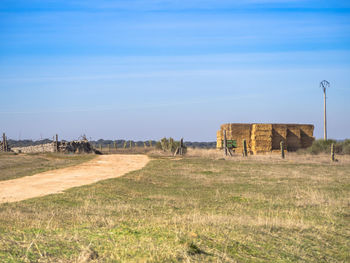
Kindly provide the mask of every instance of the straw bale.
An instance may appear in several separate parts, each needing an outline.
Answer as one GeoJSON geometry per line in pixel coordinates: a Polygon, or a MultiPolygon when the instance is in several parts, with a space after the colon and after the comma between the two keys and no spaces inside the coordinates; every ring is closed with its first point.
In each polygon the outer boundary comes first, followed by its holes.
{"type": "Polygon", "coordinates": [[[260,136],[255,136],[253,137],[253,141],[258,142],[262,142],[260,143],[264,142],[267,142],[271,144],[272,142],[272,137],[262,136],[258,135],[260,136]]]}
{"type": "Polygon", "coordinates": [[[264,137],[259,137],[261,138],[257,138],[251,142],[256,144],[254,145],[263,144],[271,144],[272,140],[273,139],[264,139],[264,137]]]}
{"type": "Polygon", "coordinates": [[[273,133],[277,133],[284,138],[286,138],[287,134],[287,125],[285,124],[273,124],[273,133]]]}
{"type": "Polygon", "coordinates": [[[299,126],[301,131],[307,135],[307,136],[312,137],[313,137],[314,125],[310,125],[302,124],[300,125],[299,126]]]}
{"type": "Polygon", "coordinates": [[[255,145],[255,149],[261,149],[262,148],[267,149],[271,149],[271,144],[269,143],[259,143],[259,142],[255,145]]]}
{"type": "Polygon", "coordinates": [[[262,130],[266,129],[267,130],[272,130],[272,124],[253,124],[253,126],[257,129],[262,130]]]}
{"type": "MultiPolygon", "coordinates": [[[[243,144],[243,140],[246,140],[248,149],[249,152],[250,139],[251,135],[251,124],[224,124],[222,125],[221,126],[221,132],[222,134],[224,130],[226,130],[226,134],[227,140],[235,140],[237,145],[236,152],[240,152],[243,144]]],[[[221,139],[220,142],[217,143],[217,147],[220,148],[222,147],[223,134],[220,135],[221,139]]],[[[217,139],[219,142],[219,136],[217,132],[217,139]]]]}
{"type": "Polygon", "coordinates": [[[313,143],[315,139],[314,137],[306,137],[302,136],[301,139],[301,146],[302,148],[306,148],[310,147],[313,143]]]}
{"type": "Polygon", "coordinates": [[[262,152],[272,151],[271,150],[272,146],[272,125],[270,124],[253,124],[252,127],[251,140],[251,144],[252,152],[255,154],[262,152]]]}
{"type": "Polygon", "coordinates": [[[285,124],[273,124],[272,142],[272,150],[279,150],[280,148],[280,143],[281,141],[286,142],[287,134],[287,125],[285,124]]]}
{"type": "Polygon", "coordinates": [[[287,135],[288,137],[290,133],[294,133],[293,134],[300,139],[300,127],[299,127],[296,125],[289,125],[287,126],[288,130],[287,135]]]}
{"type": "Polygon", "coordinates": [[[254,136],[270,137],[272,137],[272,131],[255,131],[253,135],[254,136]]]}
{"type": "Polygon", "coordinates": [[[290,151],[294,151],[300,148],[301,148],[300,131],[300,129],[296,129],[295,127],[288,126],[287,137],[286,142],[287,150],[290,151]]]}
{"type": "Polygon", "coordinates": [[[313,137],[314,126],[312,125],[300,125],[301,141],[301,147],[304,148],[310,147],[315,139],[315,137],[313,137]]]}
{"type": "Polygon", "coordinates": [[[243,140],[246,140],[248,151],[254,153],[254,154],[262,152],[270,152],[273,150],[279,150],[281,141],[285,141],[288,150],[293,150],[310,146],[314,140],[313,133],[314,126],[306,124],[262,124],[256,123],[252,124],[232,123],[230,124],[225,124],[221,125],[221,129],[217,133],[217,147],[222,148],[223,132],[226,129],[227,140],[236,140],[237,144],[236,152],[241,152],[243,147],[243,140]]]}
{"type": "Polygon", "coordinates": [[[223,147],[222,142],[223,139],[222,132],[220,129],[218,132],[217,130],[217,148],[221,148],[223,147]]]}

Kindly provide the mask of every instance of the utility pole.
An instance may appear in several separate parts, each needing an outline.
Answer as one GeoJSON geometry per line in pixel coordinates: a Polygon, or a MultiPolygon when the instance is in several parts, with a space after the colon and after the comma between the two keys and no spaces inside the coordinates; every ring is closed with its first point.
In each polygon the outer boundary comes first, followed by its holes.
{"type": "Polygon", "coordinates": [[[324,80],[320,83],[320,87],[323,89],[324,97],[324,139],[326,142],[327,138],[327,125],[326,108],[326,89],[330,87],[330,83],[328,81],[324,80]]]}

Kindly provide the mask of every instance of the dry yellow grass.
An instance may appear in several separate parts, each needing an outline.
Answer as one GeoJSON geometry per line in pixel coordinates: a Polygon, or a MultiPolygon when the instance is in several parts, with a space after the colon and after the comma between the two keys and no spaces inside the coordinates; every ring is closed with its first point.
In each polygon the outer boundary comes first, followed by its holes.
{"type": "Polygon", "coordinates": [[[60,195],[53,195],[17,203],[0,205],[0,257],[10,262],[77,262],[81,261],[104,262],[348,262],[350,258],[350,226],[349,222],[350,184],[350,164],[344,160],[334,164],[326,160],[317,162],[313,156],[309,162],[304,158],[295,155],[293,161],[272,156],[260,156],[245,158],[238,156],[221,160],[223,154],[211,151],[193,150],[190,157],[181,158],[163,157],[152,161],[144,169],[131,173],[124,177],[103,181],[93,185],[72,189],[60,195]],[[201,154],[206,157],[194,157],[201,154]]]}
{"type": "Polygon", "coordinates": [[[223,150],[215,149],[210,149],[188,148],[186,156],[189,157],[196,157],[214,159],[223,159],[234,161],[251,161],[274,162],[287,162],[299,164],[302,163],[313,163],[317,164],[326,163],[334,165],[350,164],[350,155],[336,155],[336,162],[331,162],[331,158],[330,155],[324,154],[312,155],[314,154],[299,154],[295,152],[285,152],[285,159],[282,159],[279,151],[275,151],[272,153],[260,154],[254,155],[250,155],[247,157],[243,157],[242,154],[238,153],[233,154],[233,156],[225,156],[223,150]]]}

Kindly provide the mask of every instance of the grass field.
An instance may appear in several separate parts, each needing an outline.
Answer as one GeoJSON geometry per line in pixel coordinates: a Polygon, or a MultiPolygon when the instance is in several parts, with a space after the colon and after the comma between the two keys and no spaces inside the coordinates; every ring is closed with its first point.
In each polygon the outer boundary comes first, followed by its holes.
{"type": "MultiPolygon", "coordinates": [[[[334,164],[302,161],[272,161],[268,159],[243,159],[221,160],[201,157],[175,158],[154,158],[144,169],[130,173],[124,177],[102,181],[92,185],[71,189],[62,194],[48,196],[20,202],[0,205],[0,262],[194,262],[350,262],[350,164],[341,162],[334,164]]],[[[8,165],[1,172],[8,170],[8,165]]]]}

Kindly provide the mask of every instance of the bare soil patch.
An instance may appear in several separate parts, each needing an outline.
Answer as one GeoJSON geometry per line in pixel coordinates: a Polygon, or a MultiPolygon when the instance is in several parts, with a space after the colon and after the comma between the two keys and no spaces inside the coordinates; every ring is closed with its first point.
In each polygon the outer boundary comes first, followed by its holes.
{"type": "Polygon", "coordinates": [[[45,172],[30,176],[0,182],[0,203],[19,201],[35,197],[58,193],[70,188],[93,183],[102,180],[112,178],[119,177],[129,172],[143,168],[148,163],[149,159],[146,155],[101,155],[94,159],[76,166],[55,170],[45,172]]]}

